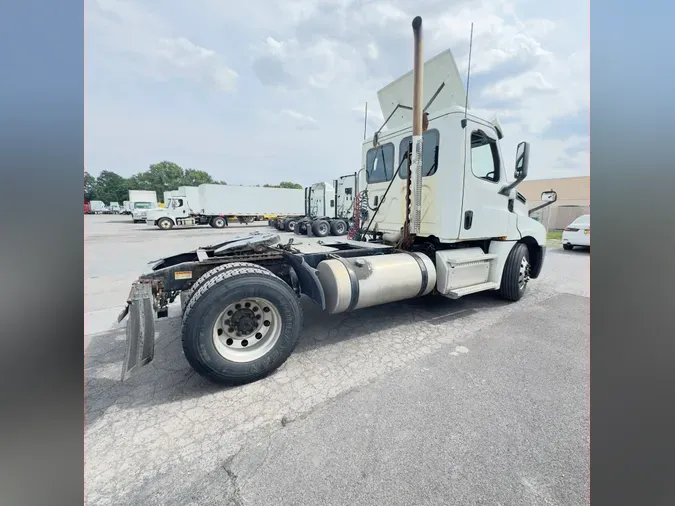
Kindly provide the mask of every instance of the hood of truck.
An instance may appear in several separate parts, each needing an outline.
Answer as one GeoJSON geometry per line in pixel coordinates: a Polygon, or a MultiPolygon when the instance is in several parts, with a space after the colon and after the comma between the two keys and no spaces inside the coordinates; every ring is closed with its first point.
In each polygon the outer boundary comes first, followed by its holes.
{"type": "Polygon", "coordinates": [[[155,220],[165,216],[169,216],[169,214],[165,208],[152,208],[154,209],[140,210],[135,211],[144,211],[144,215],[147,219],[151,219],[155,220]]]}

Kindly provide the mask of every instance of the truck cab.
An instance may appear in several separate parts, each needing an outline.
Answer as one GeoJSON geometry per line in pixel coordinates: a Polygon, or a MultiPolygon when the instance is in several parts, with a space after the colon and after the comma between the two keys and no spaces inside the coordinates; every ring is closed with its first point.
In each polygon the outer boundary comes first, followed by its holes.
{"type": "MultiPolygon", "coordinates": [[[[519,240],[529,236],[539,245],[545,245],[546,229],[528,216],[525,198],[514,189],[526,175],[530,146],[521,142],[517,158],[522,165],[520,171],[504,159],[500,144],[504,134],[498,120],[489,121],[479,117],[465,107],[466,95],[452,53],[447,50],[424,64],[424,100],[428,103],[426,128],[422,133],[421,213],[418,236],[433,237],[441,243],[453,243],[496,239],[519,240]]],[[[387,124],[388,129],[363,143],[361,176],[366,187],[369,209],[376,209],[372,227],[383,236],[395,242],[401,234],[406,215],[406,198],[409,157],[413,149],[411,111],[402,106],[409,102],[413,76],[411,72],[379,91],[378,96],[384,117],[391,116],[387,124]]]]}
{"type": "Polygon", "coordinates": [[[146,202],[138,201],[131,204],[132,207],[131,212],[132,218],[134,222],[140,222],[145,221],[148,212],[156,207],[153,202],[146,202]]]}

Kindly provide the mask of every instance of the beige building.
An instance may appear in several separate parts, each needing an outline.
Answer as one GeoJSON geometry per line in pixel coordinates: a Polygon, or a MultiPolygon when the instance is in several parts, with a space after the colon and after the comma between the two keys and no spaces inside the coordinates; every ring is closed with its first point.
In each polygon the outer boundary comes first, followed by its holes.
{"type": "Polygon", "coordinates": [[[534,180],[525,180],[516,189],[527,198],[527,204],[530,209],[542,204],[541,193],[546,191],[553,190],[557,191],[557,201],[550,206],[534,213],[532,217],[543,223],[550,230],[561,230],[579,216],[590,213],[590,176],[534,180]]]}

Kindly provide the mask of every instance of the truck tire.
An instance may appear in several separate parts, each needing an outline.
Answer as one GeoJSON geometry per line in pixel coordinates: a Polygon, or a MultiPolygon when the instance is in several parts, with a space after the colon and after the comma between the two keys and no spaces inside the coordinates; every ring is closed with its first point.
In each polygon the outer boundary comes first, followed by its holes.
{"type": "Polygon", "coordinates": [[[298,222],[296,219],[291,219],[286,222],[285,226],[285,230],[289,232],[294,232],[298,222]]]}
{"type": "Polygon", "coordinates": [[[226,227],[228,225],[227,220],[226,218],[220,216],[216,216],[211,219],[210,225],[215,228],[219,228],[218,229],[226,227]]]}
{"type": "Polygon", "coordinates": [[[306,235],[307,233],[308,227],[311,223],[307,220],[302,220],[304,221],[299,221],[296,227],[297,227],[296,233],[300,235],[306,235]]]}
{"type": "Polygon", "coordinates": [[[530,271],[529,254],[527,246],[522,243],[517,243],[510,252],[505,263],[499,293],[503,299],[511,301],[517,301],[521,299],[525,292],[530,278],[530,271]]]}
{"type": "Polygon", "coordinates": [[[331,234],[335,236],[341,236],[346,234],[348,230],[348,227],[346,222],[342,220],[336,220],[331,223],[331,234]]]}
{"type": "Polygon", "coordinates": [[[229,269],[212,277],[196,291],[187,305],[182,340],[184,353],[191,366],[201,375],[214,382],[233,386],[252,382],[267,376],[285,362],[297,344],[302,326],[302,312],[298,297],[286,283],[268,270],[254,266],[229,269]]]}
{"type": "Polygon", "coordinates": [[[157,221],[157,226],[162,230],[168,230],[174,227],[174,221],[168,218],[162,218],[157,221]]]}
{"type": "Polygon", "coordinates": [[[195,292],[199,290],[204,284],[214,277],[228,270],[235,269],[247,268],[252,270],[257,269],[264,271],[269,271],[266,269],[256,264],[248,262],[234,262],[220,265],[208,271],[198,278],[192,286],[186,291],[182,292],[183,296],[181,300],[181,308],[183,312],[182,318],[184,322],[188,313],[187,308],[190,301],[195,292]]]}
{"type": "Polygon", "coordinates": [[[326,237],[330,232],[330,225],[328,221],[324,220],[317,220],[312,223],[311,228],[313,235],[319,237],[326,237]]]}

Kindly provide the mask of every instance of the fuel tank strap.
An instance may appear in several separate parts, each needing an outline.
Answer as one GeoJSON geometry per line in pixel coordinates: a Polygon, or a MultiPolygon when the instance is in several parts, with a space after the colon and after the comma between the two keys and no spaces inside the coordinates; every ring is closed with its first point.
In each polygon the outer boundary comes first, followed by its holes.
{"type": "Polygon", "coordinates": [[[351,291],[350,303],[346,311],[347,312],[353,311],[359,301],[359,283],[356,274],[353,269],[351,265],[344,258],[337,256],[332,258],[334,258],[338,260],[342,263],[346,270],[350,279],[351,291]]]}
{"type": "Polygon", "coordinates": [[[421,282],[421,286],[419,291],[416,296],[417,297],[421,296],[426,290],[428,286],[429,274],[426,266],[424,263],[414,252],[406,251],[409,255],[413,257],[417,263],[420,269],[422,279],[421,282]]]}

